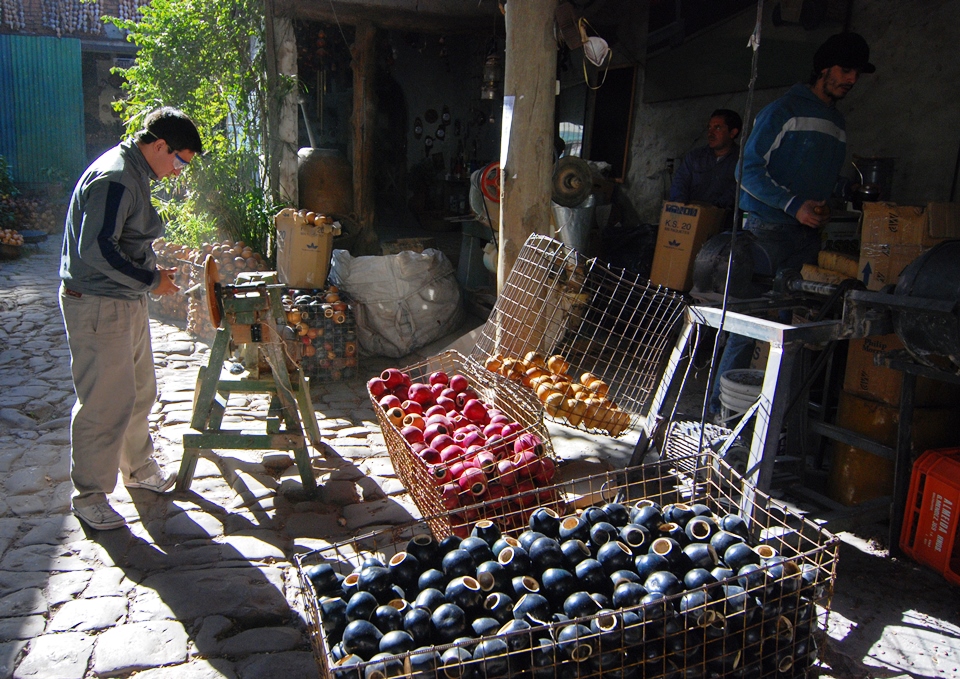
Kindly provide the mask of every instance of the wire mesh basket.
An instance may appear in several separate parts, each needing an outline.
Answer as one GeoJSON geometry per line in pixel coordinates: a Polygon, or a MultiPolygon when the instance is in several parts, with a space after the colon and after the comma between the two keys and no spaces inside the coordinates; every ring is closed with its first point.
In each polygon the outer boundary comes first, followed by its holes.
{"type": "MultiPolygon", "coordinates": [[[[558,584],[541,588],[548,598],[548,610],[518,616],[516,603],[513,617],[525,620],[486,634],[469,630],[455,639],[445,638],[432,626],[429,640],[393,657],[345,658],[337,597],[349,597],[363,564],[374,565],[373,559],[392,566],[406,559],[397,555],[429,542],[430,524],[423,522],[376,532],[295,557],[301,590],[310,623],[310,636],[322,677],[357,678],[386,669],[384,676],[411,676],[430,679],[530,676],[536,679],[579,677],[797,677],[815,674],[836,576],[839,539],[757,491],[715,455],[696,455],[594,476],[555,485],[567,519],[590,521],[597,512],[611,518],[624,509],[637,524],[650,518],[651,507],[659,505],[662,517],[676,511],[713,512],[716,522],[738,531],[735,515],[747,495],[752,500],[746,512],[741,509],[743,549],[722,552],[730,564],[746,550],[758,557],[737,573],[714,569],[711,577],[625,603],[617,593],[630,578],[630,565],[603,580],[590,579],[577,570],[576,587],[596,603],[583,615],[559,616],[557,598],[564,594],[558,584]],[[323,587],[319,574],[324,568],[332,579],[323,587]],[[610,598],[614,577],[622,583],[610,598]],[[492,638],[502,639],[506,645],[486,642],[492,638]],[[490,655],[491,647],[500,648],[500,655],[490,655]]],[[[503,530],[501,540],[513,536],[522,544],[530,533],[520,526],[503,530]]],[[[404,599],[389,603],[404,610],[418,598],[402,589],[404,599]]],[[[636,548],[635,574],[652,557],[636,548]]],[[[546,572],[533,578],[536,584],[548,582],[546,572]]],[[[648,577],[642,592],[656,589],[648,577]]],[[[658,555],[657,540],[649,550],[658,555]]],[[[682,566],[670,561],[673,572],[682,566]]]]}
{"type": "MultiPolygon", "coordinates": [[[[395,470],[423,516],[427,519],[435,535],[441,538],[451,534],[464,533],[467,526],[479,518],[498,518],[508,521],[524,521],[523,515],[530,512],[535,504],[549,504],[555,500],[550,491],[536,490],[532,480],[516,484],[501,483],[495,471],[486,471],[484,477],[485,489],[478,495],[468,488],[450,488],[456,481],[438,482],[436,473],[441,465],[431,465],[417,453],[368,388],[369,394],[395,470]],[[514,487],[527,490],[518,494],[507,490],[514,487]],[[504,499],[509,495],[518,495],[512,502],[504,499]],[[456,512],[447,511],[455,507],[461,508],[456,512]]],[[[430,374],[441,371],[449,375],[462,374],[483,401],[491,405],[521,427],[495,444],[484,445],[481,450],[492,452],[497,461],[501,460],[523,434],[534,434],[542,444],[536,463],[541,465],[548,459],[549,470],[542,472],[543,478],[551,478],[556,459],[549,435],[543,423],[543,410],[538,400],[528,390],[479,366],[456,351],[448,351],[403,369],[413,383],[428,383],[430,374]]],[[[467,456],[462,456],[444,461],[443,465],[450,471],[467,456]]],[[[469,457],[477,457],[480,451],[473,451],[469,457]]]]}
{"type": "Polygon", "coordinates": [[[682,295],[652,284],[624,270],[612,269],[596,259],[587,260],[570,247],[544,236],[532,235],[526,241],[476,345],[470,356],[475,360],[535,390],[551,420],[596,434],[620,436],[634,424],[651,395],[662,370],[663,354],[675,335],[685,307],[682,295]],[[551,356],[560,356],[556,371],[549,361],[551,356]]]}
{"type": "MultiPolygon", "coordinates": [[[[700,421],[672,420],[666,430],[662,447],[662,457],[686,462],[711,453],[722,453],[722,460],[740,474],[746,475],[749,446],[742,436],[736,436],[732,442],[728,441],[735,433],[731,429],[708,422],[704,423],[701,437],[701,425],[700,421]]],[[[685,471],[692,472],[692,467],[685,471]]]]}

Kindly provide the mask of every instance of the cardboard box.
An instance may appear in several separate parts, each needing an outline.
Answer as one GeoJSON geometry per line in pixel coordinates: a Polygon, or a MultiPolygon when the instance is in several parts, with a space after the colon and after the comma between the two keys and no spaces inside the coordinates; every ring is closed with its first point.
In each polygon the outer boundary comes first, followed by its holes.
{"type": "Polygon", "coordinates": [[[863,215],[861,233],[862,244],[902,245],[920,245],[927,226],[926,209],[922,206],[904,206],[886,202],[867,202],[862,205],[863,215]]]}
{"type": "Polygon", "coordinates": [[[719,232],[726,222],[727,211],[713,206],[672,202],[665,202],[662,210],[655,253],[650,277],[651,283],[687,293],[691,288],[694,260],[704,242],[719,232]]]}
{"type": "Polygon", "coordinates": [[[928,248],[920,245],[880,244],[870,244],[864,243],[861,248],[858,270],[858,278],[869,290],[878,291],[888,284],[896,284],[903,269],[908,265],[928,248]]]}
{"type": "Polygon", "coordinates": [[[935,240],[960,238],[960,203],[929,203],[927,207],[928,227],[928,233],[930,238],[935,240]]]}
{"type": "Polygon", "coordinates": [[[945,239],[960,238],[960,203],[930,203],[926,206],[901,206],[893,203],[878,202],[863,204],[862,242],[868,244],[905,245],[930,247],[945,239]]]}
{"type": "MultiPolygon", "coordinates": [[[[850,445],[835,441],[828,485],[828,496],[845,505],[855,505],[868,500],[890,494],[893,481],[893,461],[872,454],[850,445]]],[[[895,446],[897,441],[899,412],[897,407],[862,397],[843,390],[840,395],[836,424],[843,428],[868,437],[884,445],[895,446]]],[[[913,413],[911,449],[912,456],[929,449],[956,445],[960,436],[955,425],[958,412],[956,408],[932,408],[916,407],[913,413]]]]}
{"type": "Polygon", "coordinates": [[[277,269],[280,282],[292,288],[317,289],[324,288],[329,271],[332,251],[333,237],[341,232],[338,223],[323,222],[319,224],[308,224],[303,216],[292,208],[286,208],[277,214],[274,219],[277,233],[277,269]]]}
{"type": "Polygon", "coordinates": [[[769,356],[770,346],[769,342],[755,341],[750,363],[749,367],[752,369],[766,370],[767,361],[769,356]]]}
{"type": "MultiPolygon", "coordinates": [[[[874,359],[877,355],[905,348],[902,343],[895,334],[850,340],[848,350],[843,389],[851,394],[898,407],[900,400],[902,377],[902,372],[874,364],[874,359]]],[[[923,377],[918,377],[914,393],[914,404],[919,407],[948,406],[960,401],[960,386],[923,377]]]]}
{"type": "Polygon", "coordinates": [[[904,268],[926,250],[945,240],[960,238],[960,203],[930,203],[925,207],[901,206],[891,203],[863,203],[863,240],[858,267],[858,278],[870,290],[879,290],[888,284],[895,284],[904,268]]]}

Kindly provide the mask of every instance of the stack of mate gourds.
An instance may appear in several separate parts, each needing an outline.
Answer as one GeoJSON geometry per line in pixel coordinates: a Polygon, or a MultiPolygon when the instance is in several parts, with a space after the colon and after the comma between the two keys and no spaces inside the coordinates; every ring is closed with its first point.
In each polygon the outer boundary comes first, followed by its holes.
{"type": "MultiPolygon", "coordinates": [[[[466,536],[470,522],[486,512],[498,516],[522,517],[529,514],[537,504],[551,501],[555,496],[548,491],[532,492],[550,485],[556,473],[556,463],[546,453],[543,441],[530,426],[518,421],[482,398],[479,392],[464,374],[436,371],[430,374],[427,382],[412,382],[409,373],[396,368],[390,368],[367,382],[368,391],[391,426],[397,429],[408,447],[409,454],[417,457],[426,468],[430,484],[435,487],[444,510],[465,509],[457,515],[462,520],[452,528],[466,536]]],[[[428,513],[432,506],[415,484],[407,483],[422,512],[428,513]]],[[[392,456],[403,452],[391,450],[392,456]]]]}
{"type": "Polygon", "coordinates": [[[324,290],[307,290],[291,289],[280,298],[286,315],[287,326],[281,330],[284,339],[298,341],[300,345],[300,366],[306,376],[334,381],[352,378],[356,373],[358,361],[358,346],[355,320],[349,305],[341,296],[336,286],[330,286],[324,290]]]}
{"type": "Polygon", "coordinates": [[[47,233],[55,233],[62,228],[65,220],[65,210],[63,204],[47,202],[35,197],[31,197],[23,194],[13,195],[4,194],[0,191],[0,216],[5,212],[13,215],[14,223],[19,231],[38,230],[47,233]]]}
{"type": "Polygon", "coordinates": [[[14,229],[0,229],[0,243],[16,247],[22,246],[24,242],[23,237],[20,232],[14,229]]]}
{"type": "Polygon", "coordinates": [[[582,426],[587,429],[602,431],[617,437],[630,427],[631,416],[608,397],[609,385],[592,373],[584,372],[577,379],[568,374],[571,365],[561,356],[555,355],[545,358],[539,353],[531,351],[521,358],[497,354],[486,359],[485,368],[533,390],[544,406],[545,411],[550,417],[564,421],[572,427],[582,426]]]}
{"type": "Polygon", "coordinates": [[[207,243],[198,248],[170,243],[161,238],[153,242],[158,261],[158,267],[166,269],[178,269],[174,280],[183,292],[193,289],[195,294],[185,294],[166,295],[152,300],[151,304],[156,313],[164,318],[185,323],[187,331],[197,337],[211,338],[215,330],[211,324],[203,288],[194,287],[203,282],[203,265],[207,255],[211,255],[217,264],[221,283],[232,284],[238,273],[267,270],[267,266],[263,257],[242,241],[225,240],[219,243],[207,243]]]}
{"type": "Polygon", "coordinates": [[[444,677],[472,679],[527,676],[538,679],[596,676],[621,678],[788,677],[802,674],[816,657],[817,600],[824,595],[816,566],[780,556],[770,544],[751,544],[749,528],[738,514],[715,515],[706,504],[659,504],[644,499],[631,507],[612,502],[563,517],[542,506],[530,516],[528,529],[514,537],[502,534],[497,524],[485,519],[474,524],[468,538],[450,536],[437,543],[430,534],[417,534],[385,563],[370,555],[361,563],[327,561],[303,569],[313,586],[332,677],[355,679],[407,675],[421,679],[444,677]]]}
{"type": "Polygon", "coordinates": [[[16,229],[0,229],[0,260],[16,259],[20,257],[24,240],[22,235],[16,229]]]}

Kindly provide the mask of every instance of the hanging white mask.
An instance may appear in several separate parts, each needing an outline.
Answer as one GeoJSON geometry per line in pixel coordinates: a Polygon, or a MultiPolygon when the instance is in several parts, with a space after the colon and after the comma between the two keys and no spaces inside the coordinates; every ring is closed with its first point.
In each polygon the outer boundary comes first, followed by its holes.
{"type": "Polygon", "coordinates": [[[601,66],[610,54],[610,50],[606,41],[602,38],[598,36],[590,36],[584,42],[583,46],[585,58],[597,67],[601,66]]]}

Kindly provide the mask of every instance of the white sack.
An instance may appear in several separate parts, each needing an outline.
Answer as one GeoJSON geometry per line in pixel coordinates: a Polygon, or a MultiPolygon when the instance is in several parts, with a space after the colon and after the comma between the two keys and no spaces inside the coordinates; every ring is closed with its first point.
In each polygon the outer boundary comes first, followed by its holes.
{"type": "Polygon", "coordinates": [[[353,301],[359,342],[364,353],[397,358],[405,355],[457,329],[462,323],[464,314],[460,291],[452,265],[443,253],[435,249],[427,249],[422,253],[407,251],[394,255],[353,257],[345,250],[333,250],[330,279],[353,301]]]}

